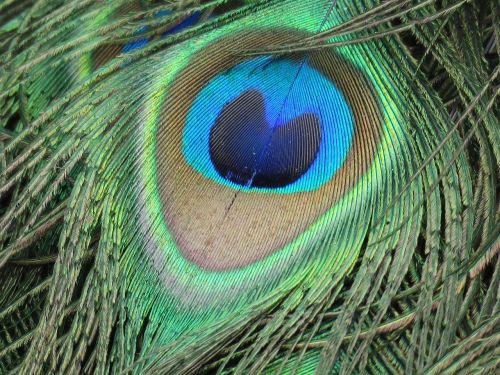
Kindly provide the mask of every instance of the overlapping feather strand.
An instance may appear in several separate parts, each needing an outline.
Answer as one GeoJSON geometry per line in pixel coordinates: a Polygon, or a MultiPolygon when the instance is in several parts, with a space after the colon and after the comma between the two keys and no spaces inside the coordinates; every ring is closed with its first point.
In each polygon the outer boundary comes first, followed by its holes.
{"type": "Polygon", "coordinates": [[[131,373],[432,374],[494,373],[499,369],[500,287],[498,184],[500,144],[498,113],[499,36],[498,7],[494,1],[334,1],[266,0],[244,1],[4,1],[0,3],[0,365],[0,373],[131,373]]]}

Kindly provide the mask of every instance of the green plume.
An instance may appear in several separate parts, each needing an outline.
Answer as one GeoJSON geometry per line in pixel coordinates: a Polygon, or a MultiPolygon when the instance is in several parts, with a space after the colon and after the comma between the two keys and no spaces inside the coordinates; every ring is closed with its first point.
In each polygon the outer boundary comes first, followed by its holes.
{"type": "Polygon", "coordinates": [[[180,0],[174,1],[2,0],[0,12],[0,374],[92,373],[101,374],[470,374],[495,373],[500,366],[500,284],[498,178],[500,162],[500,129],[498,117],[500,23],[497,3],[491,0],[314,0],[180,0]]]}

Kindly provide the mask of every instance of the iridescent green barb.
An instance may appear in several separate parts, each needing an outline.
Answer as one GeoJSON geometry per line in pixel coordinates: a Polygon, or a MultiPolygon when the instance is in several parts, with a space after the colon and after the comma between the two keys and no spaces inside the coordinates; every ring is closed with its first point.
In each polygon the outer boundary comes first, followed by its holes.
{"type": "Polygon", "coordinates": [[[103,374],[456,374],[495,373],[499,368],[500,317],[498,296],[500,283],[498,186],[500,131],[498,118],[499,28],[497,3],[483,0],[422,1],[318,0],[48,1],[0,1],[0,363],[0,374],[90,373],[103,374]]]}

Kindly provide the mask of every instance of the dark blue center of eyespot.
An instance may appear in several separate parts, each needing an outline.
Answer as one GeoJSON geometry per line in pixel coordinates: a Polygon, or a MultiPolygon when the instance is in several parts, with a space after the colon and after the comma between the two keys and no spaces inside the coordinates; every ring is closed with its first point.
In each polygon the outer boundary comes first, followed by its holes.
{"type": "Polygon", "coordinates": [[[247,90],[223,108],[210,132],[209,145],[210,157],[215,168],[221,176],[237,184],[249,187],[270,188],[283,187],[299,179],[309,168],[316,158],[321,140],[321,131],[318,116],[312,113],[305,113],[278,127],[270,124],[265,115],[265,101],[263,96],[258,90],[247,90]]]}

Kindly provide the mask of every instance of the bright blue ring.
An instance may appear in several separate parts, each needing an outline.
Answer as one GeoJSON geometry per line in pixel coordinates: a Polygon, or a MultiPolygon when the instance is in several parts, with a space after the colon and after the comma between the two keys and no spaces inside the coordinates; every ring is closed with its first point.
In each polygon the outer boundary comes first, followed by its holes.
{"type": "Polygon", "coordinates": [[[260,57],[239,64],[227,71],[216,76],[197,94],[187,115],[183,135],[183,153],[188,164],[201,174],[223,185],[242,191],[257,192],[295,193],[315,190],[331,179],[345,159],[351,146],[354,130],[353,116],[345,97],[334,84],[306,62],[260,57]],[[270,126],[280,126],[305,113],[315,113],[320,120],[321,134],[321,141],[316,159],[307,171],[296,181],[284,187],[274,188],[243,187],[220,176],[211,162],[209,151],[209,137],[211,129],[224,106],[237,98],[247,90],[257,90],[263,94],[266,105],[266,117],[270,126]]]}

